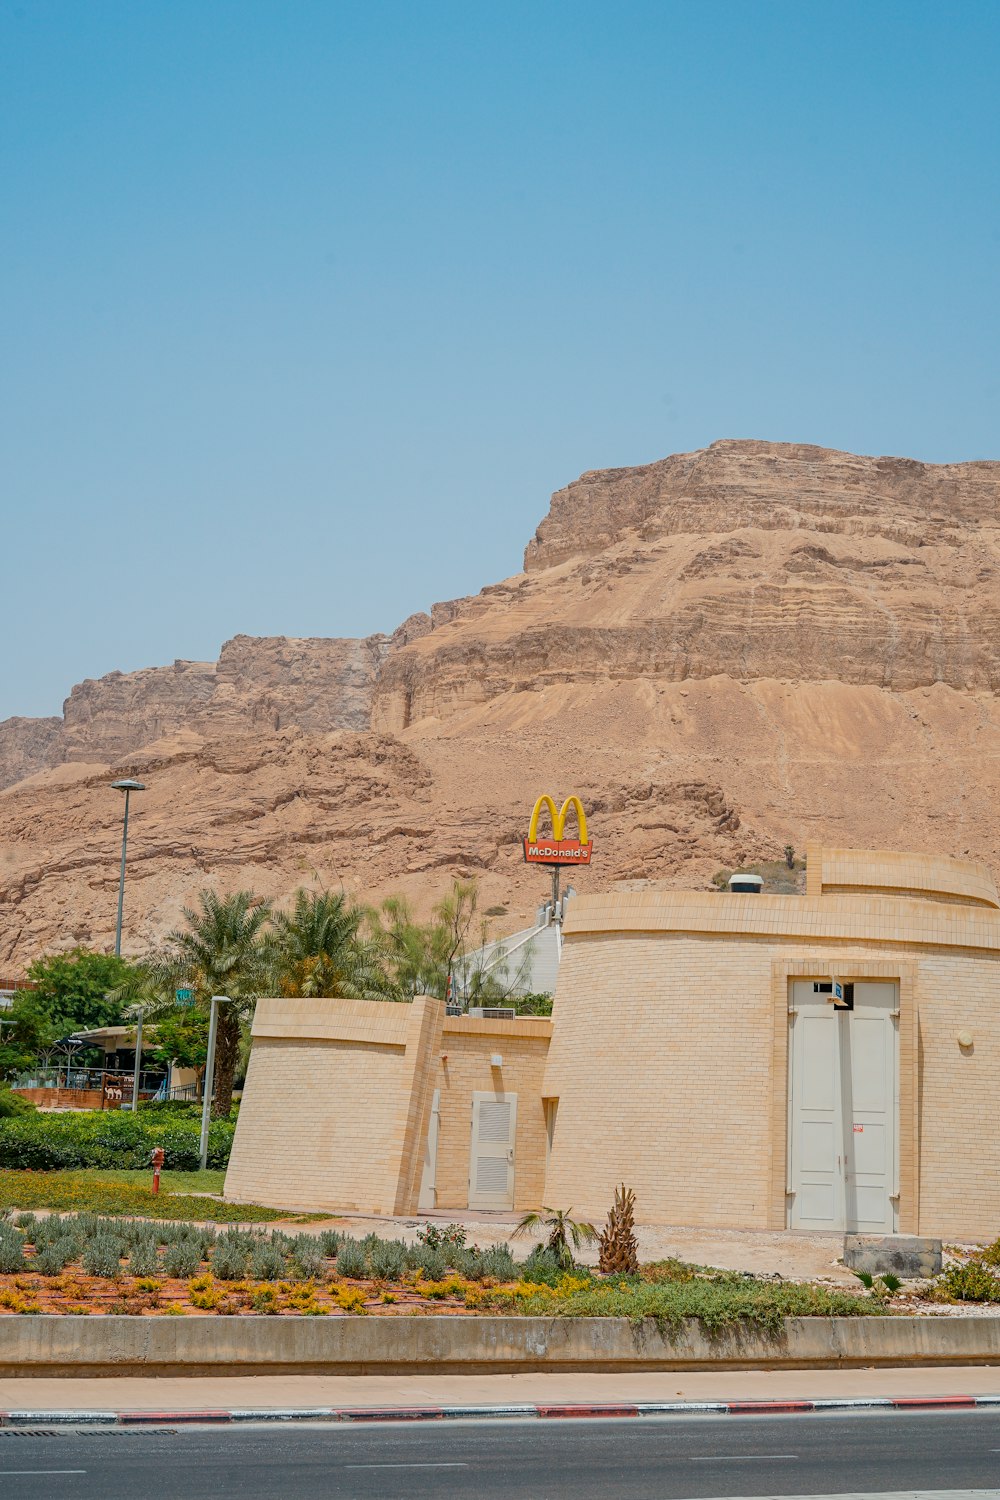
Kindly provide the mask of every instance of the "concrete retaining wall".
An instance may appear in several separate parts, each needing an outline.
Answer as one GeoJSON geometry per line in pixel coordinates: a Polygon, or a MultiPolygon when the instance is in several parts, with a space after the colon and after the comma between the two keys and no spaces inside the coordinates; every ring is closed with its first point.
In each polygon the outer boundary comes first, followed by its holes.
{"type": "Polygon", "coordinates": [[[877,1317],[787,1319],[782,1334],[773,1339],[754,1331],[732,1331],[710,1339],[697,1322],[685,1322],[673,1338],[652,1320],[425,1316],[299,1318],[70,1316],[0,1317],[0,1376],[52,1375],[321,1373],[342,1374],[550,1371],[616,1371],[724,1368],[825,1368],[864,1366],[1000,1364],[1000,1316],[978,1316],[925,1318],[877,1317]]]}

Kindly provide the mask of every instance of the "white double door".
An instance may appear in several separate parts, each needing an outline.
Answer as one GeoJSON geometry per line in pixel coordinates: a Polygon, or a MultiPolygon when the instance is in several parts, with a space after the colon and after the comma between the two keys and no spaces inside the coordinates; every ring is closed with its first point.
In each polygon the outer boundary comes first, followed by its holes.
{"type": "Polygon", "coordinates": [[[828,983],[794,980],[790,998],[789,1156],[790,1228],[892,1233],[897,1228],[898,1078],[898,986],[890,982],[855,982],[853,1010],[835,1008],[828,983]]]}

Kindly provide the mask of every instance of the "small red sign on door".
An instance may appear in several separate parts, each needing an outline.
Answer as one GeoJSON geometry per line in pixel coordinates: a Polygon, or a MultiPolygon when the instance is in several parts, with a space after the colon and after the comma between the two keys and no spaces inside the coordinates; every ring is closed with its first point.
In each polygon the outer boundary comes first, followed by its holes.
{"type": "Polygon", "coordinates": [[[853,1126],[854,1133],[863,1133],[864,1125],[855,1123],[853,1126]]]}

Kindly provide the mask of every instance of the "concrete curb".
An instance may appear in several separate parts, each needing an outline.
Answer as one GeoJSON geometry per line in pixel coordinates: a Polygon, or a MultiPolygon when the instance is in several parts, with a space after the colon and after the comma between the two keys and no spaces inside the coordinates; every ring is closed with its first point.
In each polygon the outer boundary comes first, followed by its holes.
{"type": "Polygon", "coordinates": [[[1000,1364],[1000,1316],[790,1318],[772,1334],[743,1324],[711,1333],[693,1319],[672,1327],[651,1319],[488,1316],[434,1316],[290,1318],[188,1316],[182,1317],[48,1315],[0,1318],[0,1374],[5,1376],[334,1374],[488,1373],[589,1371],[595,1373],[681,1370],[818,1369],[1000,1364]]]}
{"type": "Polygon", "coordinates": [[[219,1425],[246,1422],[411,1422],[415,1421],[522,1418],[555,1419],[613,1418],[697,1414],[760,1415],[812,1413],[824,1411],[876,1409],[888,1410],[998,1408],[1000,1404],[1000,1394],[975,1396],[826,1398],[806,1400],[682,1401],[673,1402],[524,1404],[359,1408],[242,1408],[193,1411],[25,1410],[0,1412],[0,1427],[81,1426],[219,1425]]]}

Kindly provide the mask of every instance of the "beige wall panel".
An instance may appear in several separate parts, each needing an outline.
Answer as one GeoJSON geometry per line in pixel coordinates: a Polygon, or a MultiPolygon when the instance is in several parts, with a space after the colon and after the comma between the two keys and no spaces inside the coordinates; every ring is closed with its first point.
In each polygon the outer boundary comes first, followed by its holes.
{"type": "Polygon", "coordinates": [[[621,934],[611,939],[575,938],[566,941],[560,973],[545,1094],[559,1099],[545,1193],[547,1203],[603,1218],[621,1181],[636,1189],[638,1220],[681,1224],[766,1226],[768,1215],[772,1027],[770,943],[656,934],[621,934]]]}
{"type": "Polygon", "coordinates": [[[405,1084],[406,1061],[404,1048],[365,1043],[255,1038],[225,1188],[226,1198],[283,1206],[323,1207],[393,1212],[398,1174],[398,1153],[393,1136],[396,1103],[405,1084]]]}

